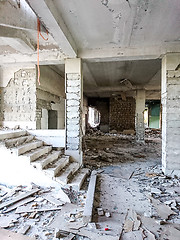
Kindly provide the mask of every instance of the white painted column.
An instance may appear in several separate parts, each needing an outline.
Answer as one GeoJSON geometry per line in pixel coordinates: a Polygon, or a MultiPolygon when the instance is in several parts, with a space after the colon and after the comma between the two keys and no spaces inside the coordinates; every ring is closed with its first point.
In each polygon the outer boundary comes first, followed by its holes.
{"type": "Polygon", "coordinates": [[[82,72],[82,68],[81,59],[77,58],[75,59],[67,59],[65,62],[65,68],[66,90],[66,143],[65,152],[66,154],[71,156],[76,161],[80,163],[81,166],[82,162],[82,120],[83,98],[83,87],[82,72]]]}
{"type": "Polygon", "coordinates": [[[139,141],[144,142],[145,129],[144,122],[144,118],[145,102],[145,90],[143,89],[139,89],[138,91],[137,89],[136,96],[136,140],[139,141]]]}
{"type": "Polygon", "coordinates": [[[164,173],[171,176],[175,175],[180,176],[180,53],[169,53],[164,56],[162,60],[162,85],[161,90],[162,112],[162,168],[164,173]]]}

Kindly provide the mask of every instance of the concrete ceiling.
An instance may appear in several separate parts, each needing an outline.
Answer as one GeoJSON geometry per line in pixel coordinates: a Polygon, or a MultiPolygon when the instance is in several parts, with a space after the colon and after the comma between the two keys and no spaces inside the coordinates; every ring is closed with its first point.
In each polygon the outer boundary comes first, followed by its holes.
{"type": "Polygon", "coordinates": [[[142,47],[158,45],[166,42],[179,41],[180,39],[180,33],[179,29],[180,23],[180,7],[179,0],[122,0],[76,0],[78,1],[71,0],[65,1],[67,0],[58,1],[60,0],[53,0],[54,4],[57,8],[58,11],[64,20],[76,43],[79,49],[88,49],[120,47],[133,47],[140,46],[142,47]]]}
{"type": "Polygon", "coordinates": [[[24,63],[37,64],[37,16],[40,20],[42,34],[46,36],[46,29],[49,33],[49,38],[47,42],[40,38],[40,64],[45,65],[49,65],[62,76],[64,73],[64,59],[67,58],[81,57],[83,61],[84,87],[85,93],[89,96],[109,96],[125,91],[127,95],[132,95],[137,88],[144,88],[148,91],[149,97],[160,97],[160,79],[161,59],[162,55],[168,52],[178,52],[180,48],[180,7],[179,0],[88,0],[51,0],[43,0],[39,1],[35,0],[22,0],[18,1],[14,0],[0,0],[0,49],[1,65],[24,63]],[[119,81],[126,78],[126,81],[119,81]]]}

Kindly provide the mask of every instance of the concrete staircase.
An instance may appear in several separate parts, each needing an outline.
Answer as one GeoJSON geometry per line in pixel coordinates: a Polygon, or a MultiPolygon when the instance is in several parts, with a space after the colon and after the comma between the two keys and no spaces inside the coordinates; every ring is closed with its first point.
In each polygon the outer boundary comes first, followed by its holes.
{"type": "Polygon", "coordinates": [[[71,157],[64,155],[64,149],[58,150],[53,150],[52,146],[48,145],[44,142],[35,138],[35,137],[31,135],[26,131],[20,130],[15,131],[0,131],[0,154],[2,148],[7,150],[11,152],[12,156],[14,155],[29,161],[29,164],[33,166],[34,168],[43,172],[47,176],[53,180],[63,185],[69,185],[73,186],[75,190],[80,190],[81,187],[86,177],[89,173],[89,169],[80,168],[79,163],[72,162],[71,157]]]}

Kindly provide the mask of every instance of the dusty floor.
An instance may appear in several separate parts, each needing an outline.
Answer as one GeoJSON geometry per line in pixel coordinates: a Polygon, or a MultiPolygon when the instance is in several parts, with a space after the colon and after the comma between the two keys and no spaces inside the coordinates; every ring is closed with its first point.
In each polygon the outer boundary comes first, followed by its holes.
{"type": "Polygon", "coordinates": [[[131,135],[115,134],[103,134],[100,132],[95,132],[94,134],[86,135],[84,138],[84,165],[92,169],[96,169],[103,166],[107,166],[110,164],[116,164],[137,162],[146,161],[146,162],[151,161],[156,161],[160,163],[161,159],[161,135],[159,130],[153,131],[147,130],[146,133],[145,143],[139,143],[135,140],[135,136],[131,135]]]}
{"type": "Polygon", "coordinates": [[[171,240],[180,239],[180,212],[180,194],[179,179],[172,179],[163,175],[161,169],[161,133],[158,131],[153,131],[147,130],[146,133],[145,143],[137,143],[134,136],[118,134],[106,134],[96,133],[85,137],[85,155],[84,159],[86,168],[97,169],[99,174],[95,197],[94,208],[94,217],[93,219],[100,231],[104,231],[105,227],[109,229],[106,233],[115,236],[121,236],[121,240],[134,239],[162,239],[171,240]],[[128,223],[129,211],[135,213],[140,224],[138,228],[134,229],[130,226],[133,222],[128,223]],[[154,198],[161,201],[157,204],[166,203],[167,209],[162,205],[165,211],[174,211],[164,216],[162,212],[154,207],[155,202],[154,198]],[[104,212],[103,216],[98,215],[97,208],[102,208],[104,212]],[[126,222],[129,224],[128,230],[123,229],[126,222]],[[104,213],[110,213],[111,217],[107,218],[104,213]]]}
{"type": "MultiPolygon", "coordinates": [[[[59,201],[58,192],[54,189],[41,189],[26,206],[34,210],[36,214],[33,216],[29,213],[19,213],[15,210],[5,214],[8,208],[0,209],[0,226],[12,231],[20,232],[25,227],[30,225],[30,228],[25,235],[42,240],[75,239],[82,240],[80,239],[126,240],[152,240],[156,239],[163,240],[180,240],[180,194],[179,179],[164,176],[161,171],[161,135],[159,131],[146,131],[146,143],[137,143],[134,136],[118,134],[103,134],[99,132],[89,135],[84,138],[84,166],[97,170],[97,181],[94,202],[92,225],[88,226],[84,225],[82,221],[83,210],[86,198],[86,193],[88,182],[85,183],[82,191],[78,192],[74,192],[73,199],[75,203],[67,203],[59,205],[55,200],[59,201]],[[44,212],[36,209],[51,208],[51,210],[44,212]],[[54,198],[54,202],[47,200],[47,195],[54,198]],[[64,237],[72,232],[79,233],[72,236],[64,237]],[[52,210],[55,206],[62,209],[52,210]],[[102,214],[98,214],[98,208],[103,208],[99,210],[102,214]],[[84,233],[87,237],[82,237],[84,233]]],[[[18,193],[27,192],[27,188],[20,187],[9,191],[11,193],[9,198],[4,198],[3,202],[13,199],[18,193]]],[[[3,197],[3,191],[7,190],[0,185],[0,201],[3,197]]]]}

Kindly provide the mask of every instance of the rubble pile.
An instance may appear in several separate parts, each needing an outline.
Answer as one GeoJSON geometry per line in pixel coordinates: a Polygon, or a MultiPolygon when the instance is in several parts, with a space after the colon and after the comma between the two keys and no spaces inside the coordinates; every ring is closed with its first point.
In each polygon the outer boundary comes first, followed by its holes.
{"type": "Polygon", "coordinates": [[[161,129],[158,129],[148,128],[146,129],[145,130],[145,137],[148,138],[160,138],[161,139],[162,138],[161,129]]]}
{"type": "MultiPolygon", "coordinates": [[[[64,197],[62,193],[62,190],[58,190],[53,188],[43,188],[33,184],[30,186],[26,186],[8,187],[0,184],[0,238],[6,234],[18,233],[16,239],[16,235],[12,235],[12,239],[16,240],[20,239],[19,236],[25,235],[27,237],[21,239],[37,239],[43,240],[50,239],[55,239],[56,232],[55,228],[51,227],[50,225],[54,220],[58,214],[63,208],[67,209],[67,206],[72,205],[67,214],[62,217],[68,222],[75,222],[82,218],[83,209],[86,196],[86,192],[84,191],[77,192],[71,189],[63,188],[63,190],[67,195],[66,202],[63,201],[64,197]],[[4,229],[8,230],[7,233],[3,231],[4,229]],[[76,211],[77,207],[79,211],[76,211]]],[[[69,233],[65,233],[61,239],[65,239],[69,233]]]]}
{"type": "MultiPolygon", "coordinates": [[[[111,164],[116,164],[126,162],[130,162],[139,160],[139,159],[143,161],[147,161],[153,158],[156,158],[160,160],[161,156],[161,141],[155,141],[151,140],[144,143],[137,143],[135,139],[134,135],[117,134],[107,134],[99,133],[95,132],[94,134],[85,136],[84,139],[84,165],[89,168],[94,169],[111,164]]],[[[158,140],[160,138],[157,136],[158,140]]]]}

